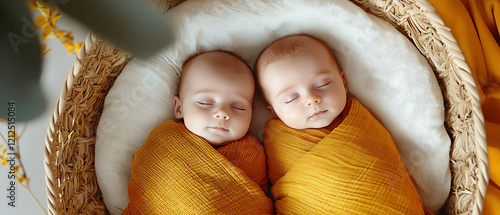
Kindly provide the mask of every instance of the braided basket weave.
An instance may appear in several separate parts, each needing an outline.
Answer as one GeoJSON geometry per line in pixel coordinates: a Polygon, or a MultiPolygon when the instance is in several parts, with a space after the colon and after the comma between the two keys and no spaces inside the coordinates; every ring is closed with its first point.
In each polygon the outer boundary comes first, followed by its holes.
{"type": "MultiPolygon", "coordinates": [[[[438,80],[445,101],[445,126],[452,140],[450,165],[452,173],[452,184],[449,197],[444,207],[447,214],[481,214],[489,176],[488,156],[483,117],[479,98],[474,79],[462,53],[451,33],[429,3],[425,0],[351,0],[366,11],[389,22],[412,41],[432,67],[438,80]]],[[[97,126],[102,112],[105,97],[115,80],[129,60],[131,56],[104,40],[90,33],[79,53],[63,87],[60,98],[52,115],[48,129],[44,154],[44,163],[46,175],[49,214],[108,214],[96,179],[94,163],[94,155],[97,126]]],[[[157,7],[162,13],[184,0],[154,0],[157,7]]]]}

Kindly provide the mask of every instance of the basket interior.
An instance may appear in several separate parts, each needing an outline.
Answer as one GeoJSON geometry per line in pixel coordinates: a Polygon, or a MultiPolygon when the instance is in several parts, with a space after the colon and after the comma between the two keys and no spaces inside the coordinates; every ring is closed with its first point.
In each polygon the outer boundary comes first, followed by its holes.
{"type": "MultiPolygon", "coordinates": [[[[96,179],[94,163],[95,137],[105,98],[114,81],[132,57],[110,43],[91,34],[87,39],[76,60],[73,70],[69,76],[51,120],[46,141],[45,162],[47,176],[49,212],[54,214],[65,213],[80,213],[103,214],[107,213],[96,179]]],[[[437,26],[440,21],[425,14],[433,13],[429,4],[424,1],[382,1],[354,0],[355,3],[369,13],[373,14],[389,22],[412,41],[433,68],[443,94],[445,105],[445,125],[452,140],[451,156],[452,184],[451,194],[446,205],[447,213],[458,214],[471,212],[480,213],[484,196],[478,189],[482,182],[488,180],[481,171],[487,163],[487,155],[485,160],[478,155],[477,144],[483,144],[482,137],[477,134],[478,128],[476,124],[480,117],[476,109],[479,101],[478,96],[474,94],[475,86],[466,81],[467,69],[459,66],[453,51],[453,42],[443,37],[437,26]]],[[[183,1],[155,1],[158,8],[167,9],[183,1]]]]}

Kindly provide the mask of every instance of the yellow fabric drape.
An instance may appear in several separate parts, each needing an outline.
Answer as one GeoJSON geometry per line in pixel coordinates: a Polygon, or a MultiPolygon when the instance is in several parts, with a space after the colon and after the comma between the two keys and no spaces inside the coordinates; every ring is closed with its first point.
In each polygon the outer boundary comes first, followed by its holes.
{"type": "Polygon", "coordinates": [[[230,143],[222,147],[216,149],[217,153],[218,152],[230,161],[234,165],[245,172],[250,179],[258,184],[265,193],[269,192],[268,191],[268,187],[269,183],[267,172],[266,156],[262,144],[251,134],[247,133],[244,137],[239,140],[230,143]]]}
{"type": "Polygon", "coordinates": [[[500,210],[500,190],[498,186],[500,183],[500,45],[500,37],[499,33],[500,25],[500,0],[429,0],[443,20],[446,25],[451,28],[451,31],[465,56],[466,60],[472,71],[480,94],[483,113],[486,121],[485,125],[489,155],[490,171],[490,183],[486,195],[483,214],[498,214],[500,210]]]}
{"type": "Polygon", "coordinates": [[[327,129],[307,129],[297,130],[289,127],[279,120],[271,120],[267,122],[264,142],[268,159],[269,171],[269,177],[274,184],[271,188],[271,192],[276,200],[275,205],[277,214],[424,214],[423,204],[406,170],[403,162],[389,132],[358,102],[354,99],[348,99],[350,110],[343,110],[347,115],[340,125],[331,131],[327,129]]]}
{"type": "Polygon", "coordinates": [[[154,129],[134,157],[132,166],[131,179],[128,188],[129,204],[122,214],[273,214],[273,202],[266,196],[258,184],[251,179],[267,182],[265,163],[265,157],[254,156],[260,151],[254,150],[256,145],[262,147],[254,137],[249,135],[224,147],[231,147],[222,151],[222,153],[231,154],[230,160],[216,150],[202,138],[188,131],[183,124],[169,120],[154,129]],[[247,174],[231,162],[243,167],[247,174]],[[264,162],[264,170],[259,168],[264,162]]]}

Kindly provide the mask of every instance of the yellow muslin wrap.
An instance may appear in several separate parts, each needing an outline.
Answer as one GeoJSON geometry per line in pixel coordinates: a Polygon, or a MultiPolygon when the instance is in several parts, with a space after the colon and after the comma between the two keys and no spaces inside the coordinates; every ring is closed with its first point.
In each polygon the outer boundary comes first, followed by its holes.
{"type": "Polygon", "coordinates": [[[307,129],[297,130],[286,126],[281,120],[269,120],[266,126],[264,144],[268,160],[269,176],[272,183],[271,192],[276,200],[275,207],[278,214],[419,214],[424,214],[423,204],[406,170],[403,162],[389,132],[355,99],[349,98],[343,114],[345,118],[336,128],[331,131],[327,129],[307,129]]]}
{"type": "Polygon", "coordinates": [[[132,166],[131,178],[128,188],[129,204],[122,214],[273,214],[273,202],[266,197],[260,186],[252,180],[263,181],[262,188],[267,182],[265,163],[265,156],[260,145],[254,136],[248,135],[221,148],[222,153],[236,153],[227,158],[221,154],[202,138],[187,130],[184,124],[169,120],[159,126],[152,131],[143,145],[135,155],[132,166]],[[262,151],[254,151],[256,142],[260,147],[262,151]],[[233,164],[231,161],[244,168],[247,173],[233,164]],[[233,150],[223,149],[230,146],[233,150]],[[256,158],[254,154],[260,154],[256,158]],[[253,172],[262,172],[261,174],[253,172]]]}

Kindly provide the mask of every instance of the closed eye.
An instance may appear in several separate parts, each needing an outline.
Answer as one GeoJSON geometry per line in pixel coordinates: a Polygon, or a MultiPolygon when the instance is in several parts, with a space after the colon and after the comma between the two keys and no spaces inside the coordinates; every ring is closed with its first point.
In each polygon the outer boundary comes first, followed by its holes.
{"type": "Polygon", "coordinates": [[[331,83],[333,81],[329,81],[319,86],[316,87],[319,88],[325,87],[331,83]]]}
{"type": "Polygon", "coordinates": [[[199,101],[197,102],[199,105],[206,106],[210,106],[214,104],[210,102],[206,102],[199,101]]]}
{"type": "Polygon", "coordinates": [[[292,102],[298,98],[300,97],[298,96],[296,96],[292,98],[285,101],[285,104],[291,103],[292,102]]]}
{"type": "Polygon", "coordinates": [[[246,109],[241,107],[235,106],[234,106],[231,108],[241,111],[245,111],[246,109]]]}

